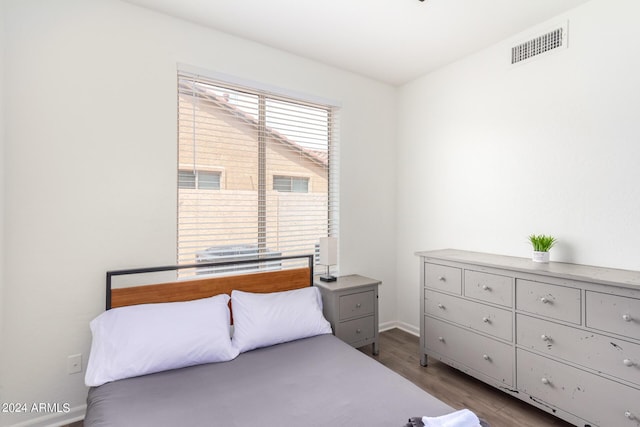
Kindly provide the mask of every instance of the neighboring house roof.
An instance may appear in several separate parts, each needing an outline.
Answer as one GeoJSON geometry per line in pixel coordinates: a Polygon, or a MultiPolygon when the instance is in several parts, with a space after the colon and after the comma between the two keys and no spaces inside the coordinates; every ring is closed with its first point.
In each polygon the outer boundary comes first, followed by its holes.
{"type": "MultiPolygon", "coordinates": [[[[226,110],[230,116],[236,118],[240,121],[257,128],[259,125],[258,121],[251,115],[238,108],[229,101],[228,97],[217,95],[199,85],[188,85],[180,82],[180,93],[189,96],[196,96],[204,99],[210,102],[219,108],[226,110]]],[[[325,167],[328,165],[328,152],[308,149],[304,147],[272,128],[266,127],[267,137],[271,138],[280,143],[298,152],[313,162],[325,167]]]]}

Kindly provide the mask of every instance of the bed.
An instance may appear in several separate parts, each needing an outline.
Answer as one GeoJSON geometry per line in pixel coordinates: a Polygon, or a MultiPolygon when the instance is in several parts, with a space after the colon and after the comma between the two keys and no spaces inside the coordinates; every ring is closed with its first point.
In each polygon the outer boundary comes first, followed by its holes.
{"type": "MultiPolygon", "coordinates": [[[[203,278],[196,274],[192,280],[179,279],[161,283],[114,287],[113,280],[148,274],[169,274],[175,279],[184,268],[196,272],[211,265],[155,267],[146,269],[112,271],[107,273],[107,310],[92,322],[93,339],[86,379],[89,387],[85,427],[120,426],[279,426],[334,426],[403,427],[412,416],[442,416],[455,410],[424,391],[378,362],[334,337],[318,315],[313,286],[313,256],[304,256],[302,267],[286,268],[285,264],[300,262],[300,257],[269,258],[269,271],[261,271],[264,260],[254,264],[256,272],[203,278]],[[211,362],[197,358],[200,350],[190,351],[189,346],[198,346],[202,341],[195,332],[195,345],[183,337],[196,330],[211,333],[213,320],[206,318],[201,322],[198,313],[205,310],[204,317],[217,309],[228,330],[231,317],[235,328],[231,347],[224,341],[211,351],[224,354],[211,362]],[[187,352],[151,369],[144,370],[154,363],[155,359],[173,351],[187,352]],[[205,329],[192,325],[180,330],[185,322],[206,323],[205,329]],[[110,377],[103,374],[120,363],[120,371],[110,377]],[[143,370],[130,371],[131,364],[143,366],[143,370]],[[134,318],[117,317],[128,310],[134,318]],[[199,307],[203,302],[219,304],[211,311],[212,305],[199,307]],[[175,359],[190,360],[175,366],[175,359]],[[117,352],[132,353],[121,357],[117,352]],[[152,311],[140,314],[142,308],[152,311]],[[175,310],[158,313],[159,309],[175,310]]],[[[222,333],[217,337],[223,341],[229,338],[222,333]]],[[[229,263],[216,263],[216,269],[229,263]]]]}

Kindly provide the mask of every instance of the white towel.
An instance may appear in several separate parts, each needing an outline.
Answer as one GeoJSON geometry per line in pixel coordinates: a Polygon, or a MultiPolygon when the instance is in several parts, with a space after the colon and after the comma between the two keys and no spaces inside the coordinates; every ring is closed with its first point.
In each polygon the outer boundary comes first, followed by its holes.
{"type": "Polygon", "coordinates": [[[437,417],[422,417],[422,421],[425,427],[480,427],[480,422],[478,418],[474,413],[467,409],[462,409],[449,414],[437,417]]]}

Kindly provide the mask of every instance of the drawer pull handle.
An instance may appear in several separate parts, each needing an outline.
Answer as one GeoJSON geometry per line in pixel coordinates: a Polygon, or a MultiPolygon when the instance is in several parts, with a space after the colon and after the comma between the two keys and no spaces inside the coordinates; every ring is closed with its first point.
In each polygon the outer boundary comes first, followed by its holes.
{"type": "Polygon", "coordinates": [[[356,334],[360,334],[362,332],[361,329],[356,329],[356,334]]]}
{"type": "Polygon", "coordinates": [[[548,304],[550,301],[549,299],[545,297],[541,297],[540,300],[540,302],[544,304],[548,304]]]}
{"type": "Polygon", "coordinates": [[[541,334],[541,339],[546,342],[550,342],[551,341],[551,337],[547,336],[549,335],[544,334],[542,336],[541,334]]]}
{"type": "Polygon", "coordinates": [[[358,303],[354,306],[358,309],[361,308],[361,303],[358,303]]]}
{"type": "Polygon", "coordinates": [[[482,356],[484,360],[489,361],[490,361],[491,358],[486,354],[482,354],[484,355],[482,356]]]}
{"type": "Polygon", "coordinates": [[[547,378],[543,377],[541,380],[542,383],[546,385],[549,385],[550,383],[550,382],[547,378]]]}
{"type": "Polygon", "coordinates": [[[440,281],[446,281],[446,278],[443,276],[439,276],[438,279],[440,281]]]}
{"type": "Polygon", "coordinates": [[[487,317],[483,317],[482,320],[485,323],[490,323],[490,319],[487,317]]]}
{"type": "Polygon", "coordinates": [[[629,411],[625,411],[625,413],[624,414],[627,419],[631,420],[635,420],[636,418],[633,413],[632,413],[629,411]]]}
{"type": "Polygon", "coordinates": [[[482,289],[486,291],[490,291],[491,289],[488,285],[484,285],[483,284],[482,289]]]}
{"type": "Polygon", "coordinates": [[[632,367],[636,365],[635,364],[632,360],[628,359],[624,359],[623,362],[624,365],[628,367],[632,367]]]}
{"type": "Polygon", "coordinates": [[[632,321],[632,317],[628,314],[624,314],[622,317],[624,321],[628,322],[632,321]]]}
{"type": "Polygon", "coordinates": [[[443,342],[445,341],[444,338],[445,337],[439,336],[438,339],[438,341],[443,342]]]}
{"type": "Polygon", "coordinates": [[[438,308],[444,310],[445,308],[446,307],[442,304],[440,302],[437,306],[438,308]]]}

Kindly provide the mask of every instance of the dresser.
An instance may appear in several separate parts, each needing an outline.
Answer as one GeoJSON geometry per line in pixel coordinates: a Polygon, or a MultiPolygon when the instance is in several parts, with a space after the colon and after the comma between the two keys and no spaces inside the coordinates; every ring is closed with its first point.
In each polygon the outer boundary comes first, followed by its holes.
{"type": "Polygon", "coordinates": [[[640,426],[640,272],[552,262],[546,264],[534,263],[530,259],[448,249],[416,253],[420,258],[421,296],[420,300],[421,314],[420,334],[421,364],[427,366],[429,357],[437,359],[575,425],[609,427],[640,426]]]}
{"type": "Polygon", "coordinates": [[[323,309],[324,316],[330,323],[335,336],[355,347],[362,347],[371,343],[373,354],[379,354],[378,288],[381,281],[358,275],[339,276],[335,282],[324,282],[315,277],[314,286],[318,287],[322,295],[323,309]]]}

